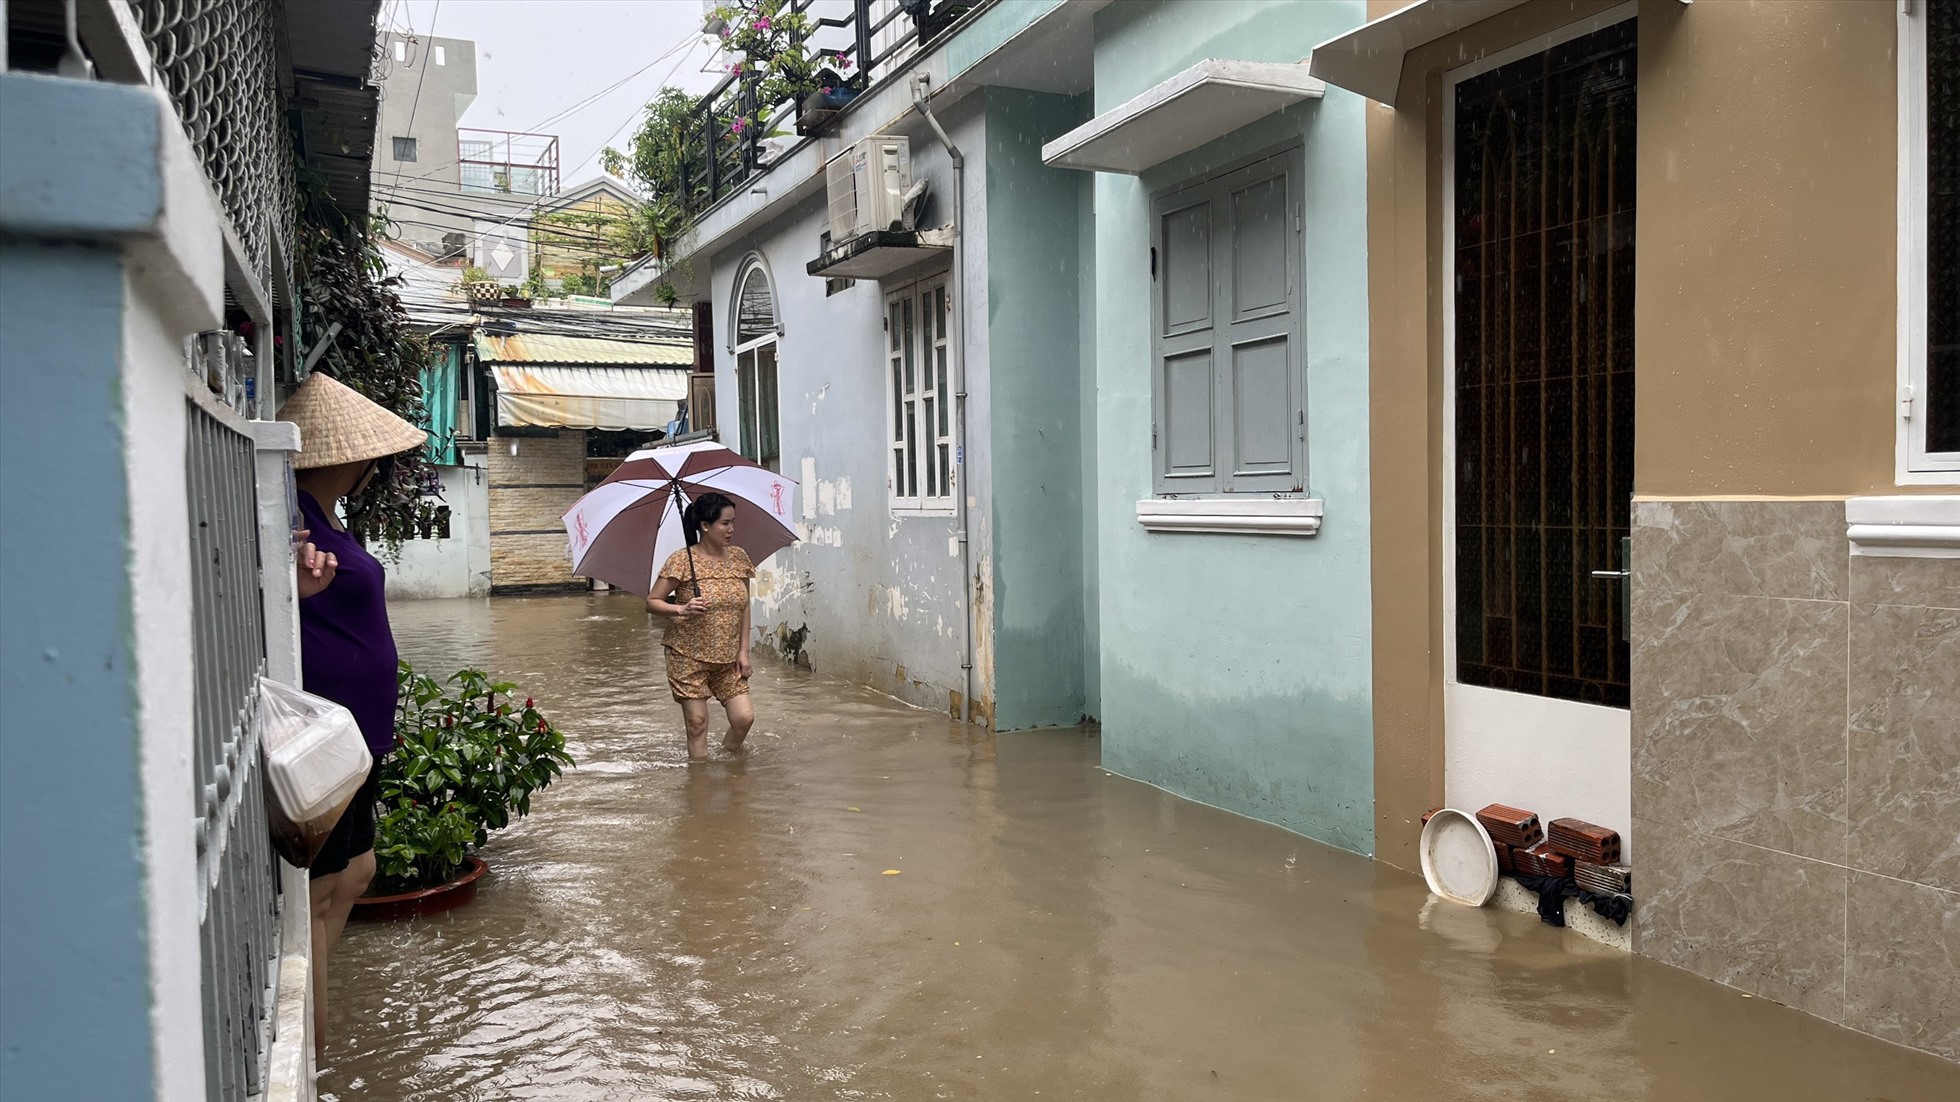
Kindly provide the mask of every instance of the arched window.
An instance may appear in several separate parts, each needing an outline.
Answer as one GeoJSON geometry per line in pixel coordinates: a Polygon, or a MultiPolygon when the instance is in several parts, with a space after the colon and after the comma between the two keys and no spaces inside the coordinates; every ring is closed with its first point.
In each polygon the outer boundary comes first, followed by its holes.
{"type": "Polygon", "coordinates": [[[774,337],[778,331],[777,326],[773,291],[767,270],[758,258],[752,258],[738,275],[734,300],[733,344],[737,347],[758,340],[774,337]]]}
{"type": "Polygon", "coordinates": [[[745,261],[734,280],[731,304],[732,323],[730,328],[735,359],[740,424],[739,453],[774,471],[781,471],[777,359],[778,325],[773,290],[765,262],[758,254],[745,261]]]}

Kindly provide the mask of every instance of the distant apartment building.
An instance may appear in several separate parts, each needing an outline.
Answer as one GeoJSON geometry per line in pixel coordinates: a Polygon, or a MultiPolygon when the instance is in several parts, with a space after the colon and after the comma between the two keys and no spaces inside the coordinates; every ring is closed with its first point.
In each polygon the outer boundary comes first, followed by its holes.
{"type": "Polygon", "coordinates": [[[533,263],[531,219],[560,192],[559,142],[557,136],[465,128],[458,123],[477,96],[476,46],[472,40],[389,33],[382,39],[382,98],[371,189],[375,208],[386,210],[394,237],[419,251],[446,259],[459,258],[497,282],[517,284],[530,277],[533,263]]]}

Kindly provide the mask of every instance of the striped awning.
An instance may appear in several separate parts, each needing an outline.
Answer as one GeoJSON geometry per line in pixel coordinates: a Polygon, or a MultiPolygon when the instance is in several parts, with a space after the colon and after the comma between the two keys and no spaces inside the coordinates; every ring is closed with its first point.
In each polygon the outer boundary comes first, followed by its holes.
{"type": "Polygon", "coordinates": [[[678,417],[680,403],[688,397],[688,372],[686,368],[505,365],[490,366],[497,386],[497,419],[499,426],[622,430],[661,430],[678,417]]]}

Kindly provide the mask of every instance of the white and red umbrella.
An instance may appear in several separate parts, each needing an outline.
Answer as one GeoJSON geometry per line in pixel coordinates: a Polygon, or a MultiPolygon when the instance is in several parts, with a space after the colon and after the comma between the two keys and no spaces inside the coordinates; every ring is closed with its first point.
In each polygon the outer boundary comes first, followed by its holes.
{"type": "Polygon", "coordinates": [[[598,579],[641,595],[650,593],[656,573],[671,554],[687,546],[680,517],[683,508],[705,493],[719,492],[736,503],[736,542],[757,564],[798,539],[791,526],[798,483],[753,462],[719,444],[705,441],[636,452],[563,515],[574,574],[598,579]]]}

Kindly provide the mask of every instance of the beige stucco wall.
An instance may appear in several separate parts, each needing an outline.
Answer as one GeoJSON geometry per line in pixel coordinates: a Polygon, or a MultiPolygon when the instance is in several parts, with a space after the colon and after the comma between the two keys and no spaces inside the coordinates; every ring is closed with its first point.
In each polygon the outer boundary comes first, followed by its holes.
{"type": "MultiPolygon", "coordinates": [[[[1640,0],[1636,294],[1636,494],[1644,498],[1827,497],[1894,491],[1896,354],[1896,5],[1822,0],[1680,4],[1675,0],[1640,0]]],[[[1415,868],[1415,820],[1442,796],[1442,205],[1442,73],[1616,5],[1605,0],[1538,0],[1412,52],[1406,58],[1396,111],[1375,107],[1369,115],[1369,190],[1377,844],[1382,860],[1415,868]]],[[[1403,6],[1401,0],[1370,0],[1371,19],[1403,6]]]]}
{"type": "Polygon", "coordinates": [[[1897,267],[1896,4],[1812,2],[1644,4],[1639,42],[1639,177],[1636,278],[1636,490],[1642,497],[1847,495],[1895,488],[1897,267]]]}

